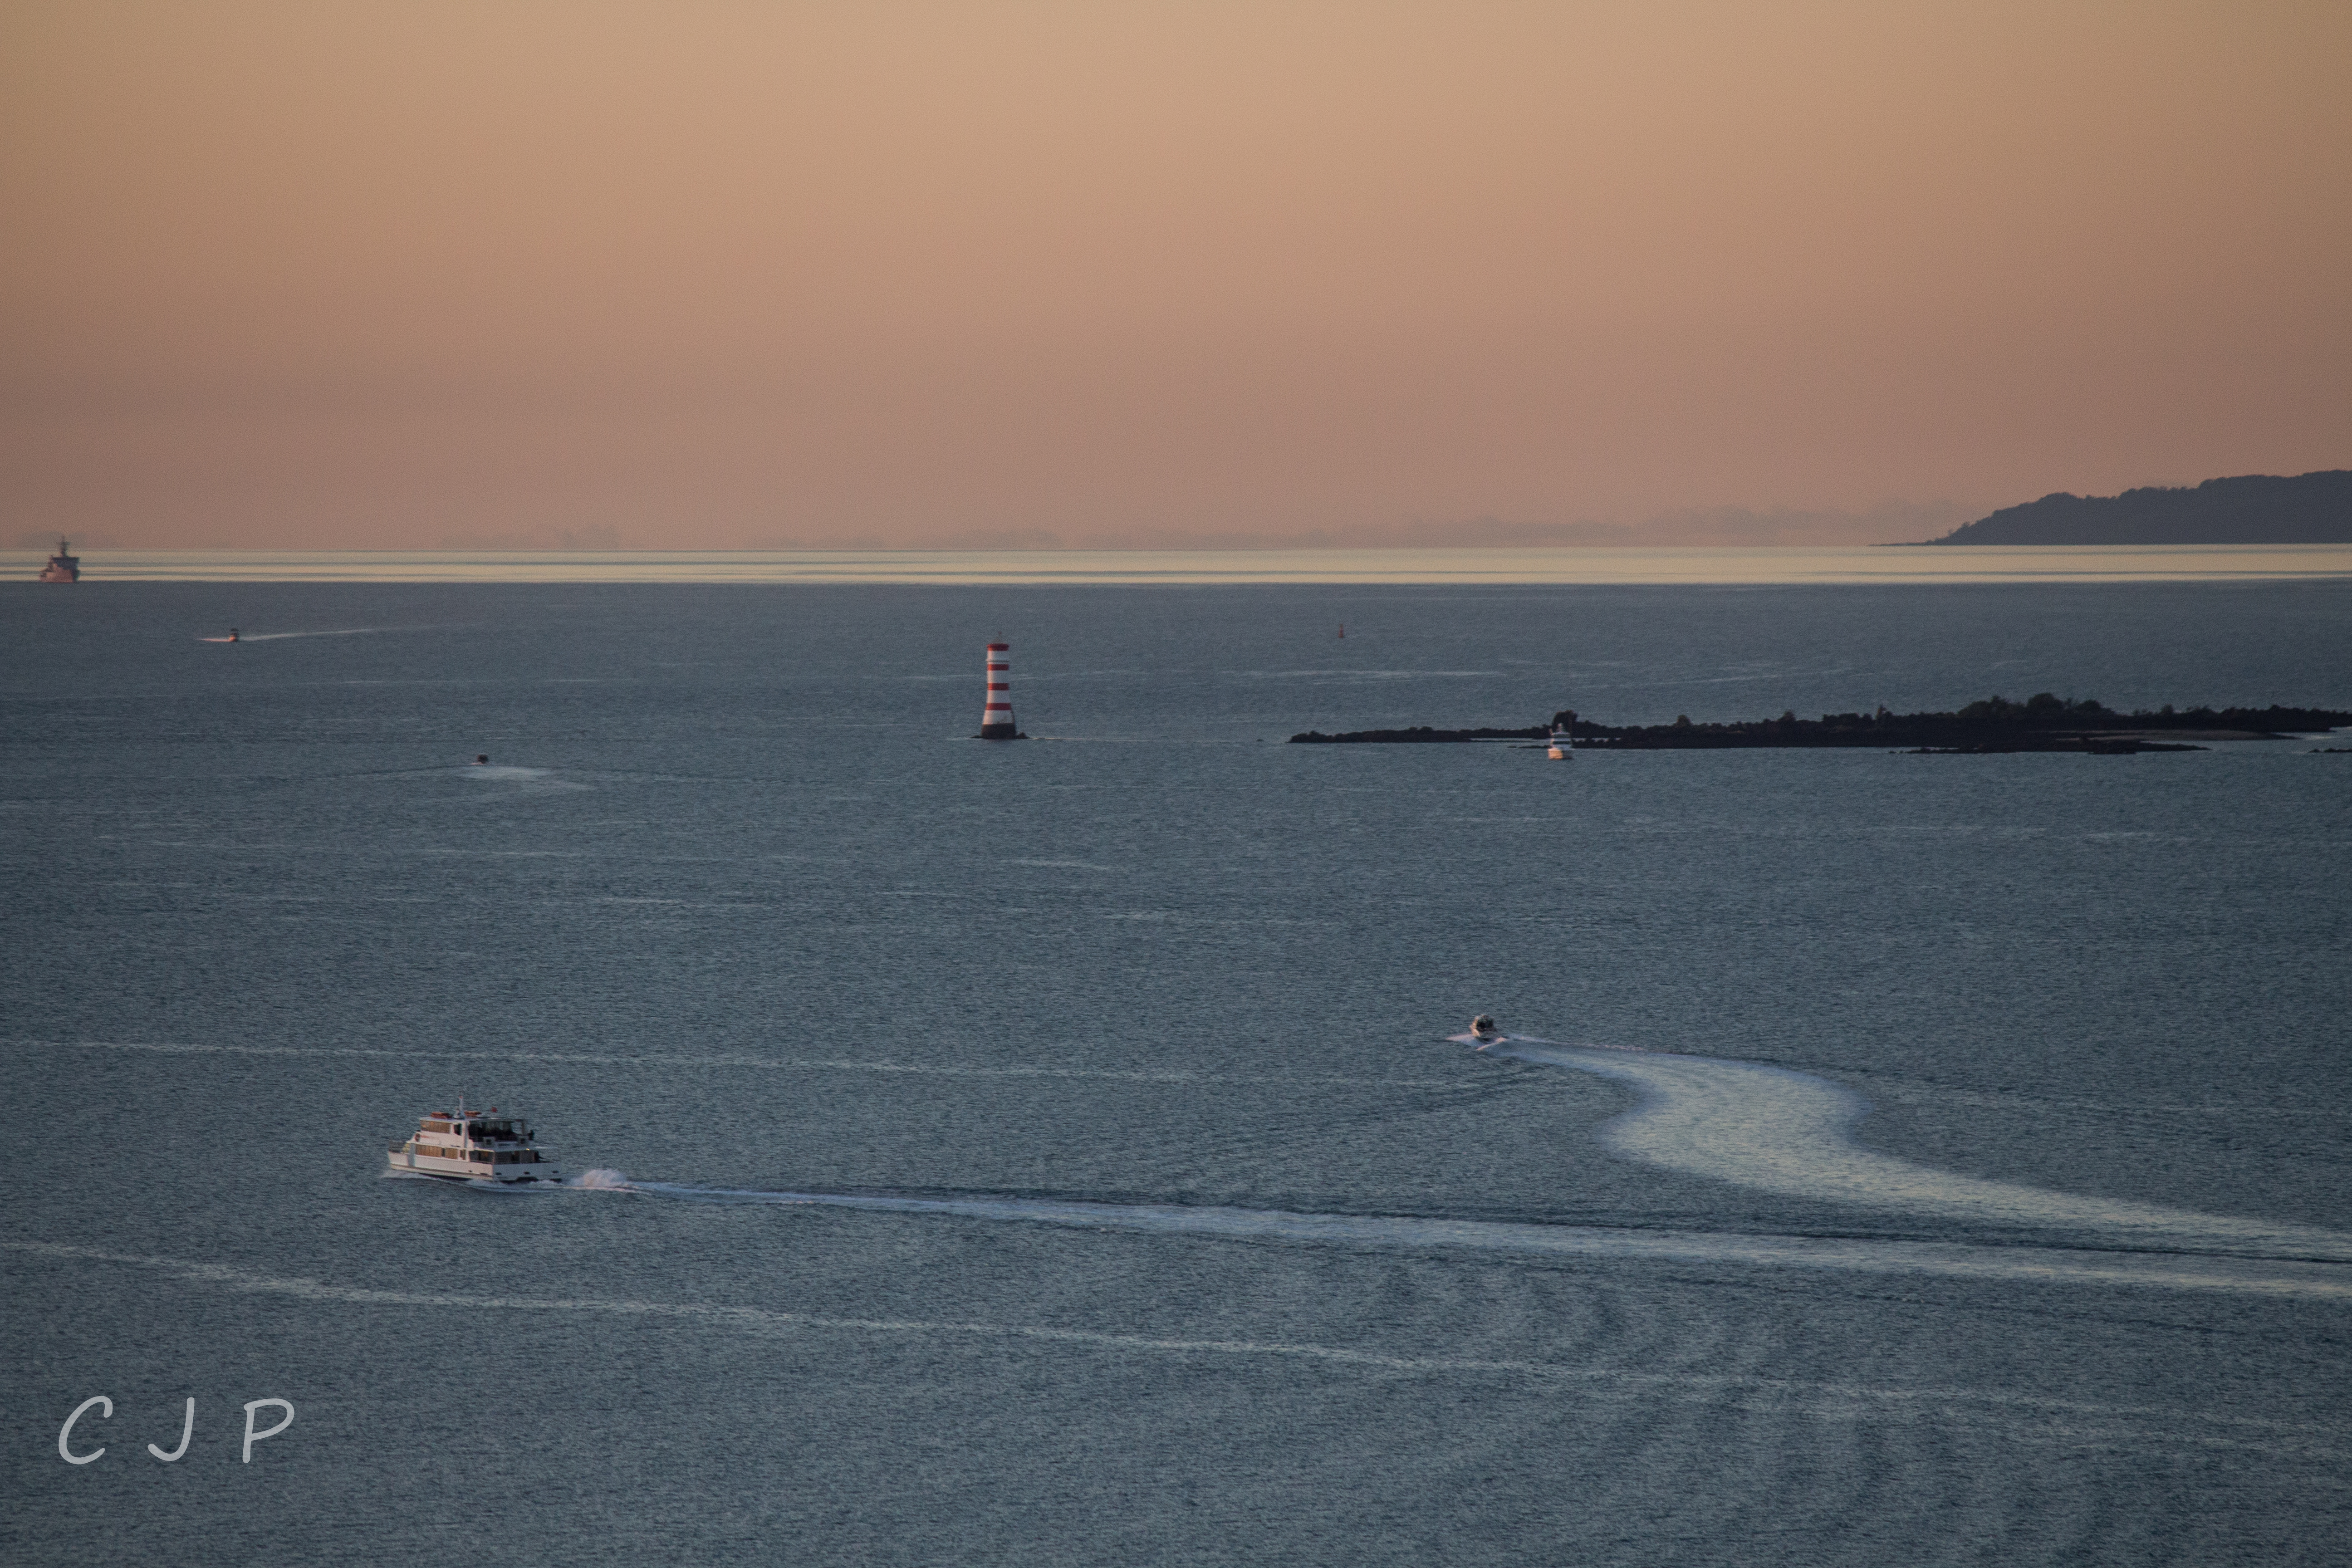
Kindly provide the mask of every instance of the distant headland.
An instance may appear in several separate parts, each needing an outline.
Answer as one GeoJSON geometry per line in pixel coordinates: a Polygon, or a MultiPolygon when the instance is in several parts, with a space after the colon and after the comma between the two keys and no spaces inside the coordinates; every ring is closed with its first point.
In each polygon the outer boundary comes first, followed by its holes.
{"type": "Polygon", "coordinates": [[[2327,470],[2291,477],[2249,476],[2210,479],[2193,488],[2142,488],[2113,497],[2080,497],[2063,491],[1995,511],[1926,544],[2006,546],[2060,545],[2293,544],[2352,543],[2352,470],[2327,470]]]}
{"type": "Polygon", "coordinates": [[[2284,707],[2177,710],[2169,703],[2158,710],[2118,714],[2093,699],[2068,700],[2045,691],[2018,703],[1995,695],[1950,712],[1893,713],[1882,707],[1871,713],[1823,714],[1819,721],[1799,720],[1791,710],[1776,719],[1732,723],[1695,723],[1684,717],[1668,725],[1615,727],[1599,724],[1562,710],[1549,726],[1441,730],[1425,726],[1328,734],[1312,731],[1289,737],[1291,743],[1388,743],[1541,741],[1564,729],[1580,750],[1650,750],[1841,747],[1914,750],[1930,752],[2082,752],[2107,754],[2204,749],[2194,742],[2270,739],[2352,725],[2352,711],[2284,707]]]}

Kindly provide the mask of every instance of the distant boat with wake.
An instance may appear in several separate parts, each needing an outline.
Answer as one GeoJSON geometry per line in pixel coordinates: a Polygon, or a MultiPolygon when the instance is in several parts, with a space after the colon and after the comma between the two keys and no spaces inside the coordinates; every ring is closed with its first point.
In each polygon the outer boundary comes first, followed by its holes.
{"type": "Polygon", "coordinates": [[[60,537],[57,552],[50,557],[37,580],[45,583],[72,583],[79,581],[79,558],[70,553],[68,540],[60,537]]]}
{"type": "Polygon", "coordinates": [[[1572,760],[1574,748],[1574,727],[1577,716],[1572,710],[1564,710],[1556,714],[1549,729],[1548,756],[1549,760],[1572,760]]]}

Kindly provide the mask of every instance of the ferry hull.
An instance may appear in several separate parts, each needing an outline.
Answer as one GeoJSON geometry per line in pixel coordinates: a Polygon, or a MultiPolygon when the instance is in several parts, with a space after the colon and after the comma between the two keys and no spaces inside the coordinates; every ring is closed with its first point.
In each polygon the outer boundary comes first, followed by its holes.
{"type": "Polygon", "coordinates": [[[488,1182],[497,1184],[560,1184],[562,1178],[558,1167],[550,1162],[487,1164],[395,1147],[387,1155],[389,1168],[396,1172],[433,1177],[452,1182],[488,1182]]]}

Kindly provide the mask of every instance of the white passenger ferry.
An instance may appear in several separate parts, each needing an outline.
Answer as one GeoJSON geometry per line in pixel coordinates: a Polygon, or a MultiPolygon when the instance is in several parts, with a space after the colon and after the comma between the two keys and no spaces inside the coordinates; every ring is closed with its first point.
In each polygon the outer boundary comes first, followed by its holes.
{"type": "Polygon", "coordinates": [[[465,1110],[461,1100],[457,1110],[425,1114],[413,1138],[391,1145],[388,1158],[392,1170],[455,1180],[506,1184],[561,1182],[561,1173],[536,1144],[534,1133],[520,1117],[501,1116],[495,1106],[486,1112],[465,1110]]]}

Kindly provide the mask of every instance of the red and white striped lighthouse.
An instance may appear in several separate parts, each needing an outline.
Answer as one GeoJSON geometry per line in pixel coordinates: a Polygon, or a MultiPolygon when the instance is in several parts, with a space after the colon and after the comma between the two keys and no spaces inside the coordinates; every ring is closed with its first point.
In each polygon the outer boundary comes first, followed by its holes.
{"type": "Polygon", "coordinates": [[[987,740],[1008,740],[1019,738],[1009,692],[1009,644],[990,643],[986,651],[986,695],[982,728],[978,738],[987,740]]]}

